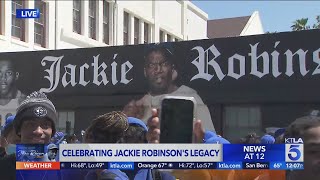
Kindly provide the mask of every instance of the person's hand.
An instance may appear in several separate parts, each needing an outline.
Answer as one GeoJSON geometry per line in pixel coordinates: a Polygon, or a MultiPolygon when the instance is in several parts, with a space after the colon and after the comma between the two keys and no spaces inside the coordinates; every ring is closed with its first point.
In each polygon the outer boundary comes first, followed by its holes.
{"type": "MultiPolygon", "coordinates": [[[[160,139],[160,120],[158,116],[158,112],[156,109],[152,109],[152,117],[149,118],[147,124],[148,128],[147,139],[149,143],[159,143],[160,139]]],[[[204,136],[205,132],[204,128],[203,128],[201,120],[197,120],[194,124],[194,129],[193,133],[195,136],[195,142],[198,143],[203,143],[204,136]]]]}
{"type": "Polygon", "coordinates": [[[158,116],[158,111],[156,109],[152,109],[152,117],[149,118],[147,123],[148,129],[147,135],[147,139],[149,143],[159,143],[160,137],[160,124],[158,116]]]}
{"type": "Polygon", "coordinates": [[[194,129],[193,132],[195,136],[195,143],[203,143],[203,140],[205,136],[205,131],[202,125],[202,124],[201,120],[196,120],[194,125],[194,129]]]}
{"type": "Polygon", "coordinates": [[[142,102],[141,101],[137,101],[133,100],[131,101],[124,107],[123,112],[129,117],[134,117],[140,119],[142,119],[144,115],[144,107],[142,102]]]}

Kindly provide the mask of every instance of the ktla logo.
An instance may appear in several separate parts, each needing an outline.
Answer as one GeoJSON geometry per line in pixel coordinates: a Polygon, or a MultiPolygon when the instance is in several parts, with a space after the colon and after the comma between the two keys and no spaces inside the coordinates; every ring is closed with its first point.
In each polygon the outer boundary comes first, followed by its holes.
{"type": "Polygon", "coordinates": [[[285,141],[285,151],[286,155],[285,160],[287,162],[303,162],[304,160],[304,151],[303,140],[300,138],[286,138],[285,141]]]}

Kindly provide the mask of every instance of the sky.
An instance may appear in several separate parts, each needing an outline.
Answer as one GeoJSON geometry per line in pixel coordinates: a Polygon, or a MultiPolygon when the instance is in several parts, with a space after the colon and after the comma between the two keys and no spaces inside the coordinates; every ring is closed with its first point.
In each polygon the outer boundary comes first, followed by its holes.
{"type": "Polygon", "coordinates": [[[213,0],[209,1],[199,0],[191,0],[194,4],[208,14],[209,19],[216,19],[236,17],[243,16],[247,16],[251,15],[254,11],[258,11],[260,16],[264,31],[274,32],[278,32],[291,31],[291,26],[296,19],[308,18],[308,23],[311,27],[316,21],[315,19],[317,15],[320,15],[320,1],[266,1],[262,0],[256,1],[217,1],[213,0]]]}

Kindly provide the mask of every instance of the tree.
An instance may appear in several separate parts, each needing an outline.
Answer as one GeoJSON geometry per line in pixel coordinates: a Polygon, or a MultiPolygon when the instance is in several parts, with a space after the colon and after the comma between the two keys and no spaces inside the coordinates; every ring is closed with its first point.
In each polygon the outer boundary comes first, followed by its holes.
{"type": "Polygon", "coordinates": [[[314,29],[320,29],[320,16],[319,14],[316,18],[316,22],[317,21],[313,26],[314,29]]]}
{"type": "Polygon", "coordinates": [[[298,19],[293,22],[294,23],[291,27],[293,31],[297,31],[306,30],[310,29],[310,26],[307,25],[308,21],[308,18],[300,18],[302,19],[298,19]]]}
{"type": "MultiPolygon", "coordinates": [[[[298,19],[294,21],[292,26],[291,27],[292,30],[295,31],[306,30],[311,29],[309,25],[307,25],[308,21],[308,18],[300,18],[302,19],[298,19]]],[[[316,23],[312,25],[312,29],[320,29],[320,15],[319,15],[317,16],[316,17],[316,23]]]]}

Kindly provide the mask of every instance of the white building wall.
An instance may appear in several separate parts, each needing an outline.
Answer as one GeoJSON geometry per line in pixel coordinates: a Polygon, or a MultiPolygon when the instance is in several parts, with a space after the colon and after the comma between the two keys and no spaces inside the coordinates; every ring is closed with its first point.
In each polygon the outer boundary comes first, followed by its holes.
{"type": "Polygon", "coordinates": [[[185,35],[187,35],[188,36],[183,38],[187,40],[203,39],[207,39],[207,25],[208,15],[202,11],[192,3],[188,3],[186,13],[187,19],[186,26],[187,24],[185,35]]]}
{"type": "MultiPolygon", "coordinates": [[[[56,20],[57,20],[55,29],[57,38],[56,41],[56,49],[65,48],[69,47],[64,45],[66,44],[67,45],[69,44],[68,42],[64,43],[65,42],[60,40],[64,38],[63,34],[69,32],[70,34],[74,33],[72,31],[73,26],[72,25],[73,16],[72,15],[73,11],[72,9],[73,5],[73,1],[56,1],[57,8],[58,9],[54,11],[58,11],[56,15],[56,20]],[[59,13],[59,12],[63,12],[64,13],[59,13]]],[[[81,47],[74,45],[74,47],[73,47],[70,45],[71,47],[69,48],[72,48],[81,47]]]]}
{"type": "MultiPolygon", "coordinates": [[[[56,49],[76,48],[87,47],[93,47],[106,46],[106,44],[102,42],[102,31],[99,32],[99,25],[97,31],[97,40],[89,38],[89,27],[88,29],[89,20],[88,16],[89,12],[89,5],[88,1],[81,1],[82,5],[81,29],[81,34],[73,32],[73,1],[57,1],[58,10],[57,17],[57,45],[56,49]]],[[[101,19],[102,15],[102,3],[99,2],[99,9],[96,10],[100,12],[98,14],[97,19],[101,19]]],[[[97,25],[102,24],[103,21],[96,21],[101,23],[97,23],[97,25]]]]}
{"type": "MultiPolygon", "coordinates": [[[[114,44],[115,45],[123,44],[123,32],[124,28],[123,30],[124,18],[124,8],[118,5],[117,6],[116,11],[117,13],[115,25],[114,30],[115,28],[116,35],[116,39],[117,39],[114,44]]],[[[129,27],[130,29],[130,26],[129,27]]]]}
{"type": "MultiPolygon", "coordinates": [[[[46,34],[47,34],[46,38],[47,38],[46,48],[41,47],[34,43],[34,19],[25,19],[25,30],[26,28],[25,35],[25,42],[17,39],[11,36],[11,32],[12,16],[11,17],[12,1],[1,1],[1,7],[4,7],[4,11],[0,11],[1,12],[5,12],[1,14],[2,20],[0,25],[4,28],[2,32],[4,32],[0,37],[0,52],[5,52],[26,51],[41,50],[54,49],[54,45],[55,35],[54,26],[55,22],[53,17],[55,16],[54,11],[49,10],[47,16],[46,24],[47,28],[46,34]]],[[[46,0],[47,9],[55,9],[55,3],[51,1],[46,0]]],[[[26,8],[30,8],[30,9],[34,8],[34,1],[27,1],[26,8]]]]}
{"type": "Polygon", "coordinates": [[[153,1],[123,1],[119,0],[118,2],[117,0],[118,5],[120,6],[128,12],[132,14],[135,14],[138,18],[148,20],[146,21],[152,22],[153,11],[152,9],[153,5],[153,1]]]}
{"type": "Polygon", "coordinates": [[[172,1],[159,1],[159,11],[157,15],[159,16],[159,21],[157,21],[157,22],[161,28],[162,29],[170,34],[177,35],[181,35],[181,29],[183,21],[181,21],[182,11],[182,4],[180,4],[184,2],[172,1]]]}
{"type": "Polygon", "coordinates": [[[260,34],[264,34],[264,32],[260,16],[258,11],[255,11],[251,16],[246,25],[242,31],[240,35],[241,36],[255,35],[260,34]]]}
{"type": "Polygon", "coordinates": [[[54,18],[56,15],[56,10],[55,12],[56,7],[56,3],[53,2],[55,1],[47,0],[47,6],[48,14],[46,18],[47,25],[46,30],[48,36],[46,37],[50,38],[47,40],[47,45],[48,49],[52,50],[55,49],[55,41],[57,36],[58,38],[56,31],[56,22],[58,25],[58,20],[57,23],[55,18],[54,18]]]}
{"type": "MultiPolygon", "coordinates": [[[[171,37],[171,41],[177,40],[189,40],[206,38],[207,20],[208,15],[194,5],[189,1],[122,1],[118,0],[116,4],[114,0],[107,1],[110,3],[109,21],[110,25],[110,44],[103,43],[103,2],[99,0],[97,12],[97,26],[96,28],[97,40],[89,38],[89,30],[88,26],[89,20],[88,16],[89,12],[89,1],[82,1],[82,20],[81,34],[73,33],[73,1],[60,1],[44,0],[47,4],[46,36],[47,40],[45,49],[34,43],[34,19],[26,19],[26,41],[24,42],[11,37],[11,0],[0,1],[5,11],[0,11],[4,21],[1,21],[4,34],[0,35],[0,52],[41,50],[52,49],[63,49],[87,47],[97,47],[113,45],[123,45],[123,15],[124,11],[129,12],[131,21],[129,28],[130,38],[129,43],[133,44],[134,17],[139,18],[140,36],[139,43],[143,43],[144,38],[144,22],[149,23],[149,43],[159,42],[159,30],[164,31],[165,38],[169,34],[171,37]],[[116,16],[113,18],[113,13],[116,16]]],[[[34,0],[28,0],[28,8],[34,8],[34,0]]]]}

